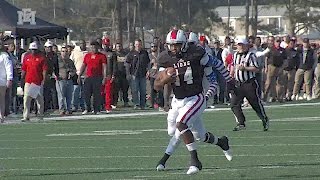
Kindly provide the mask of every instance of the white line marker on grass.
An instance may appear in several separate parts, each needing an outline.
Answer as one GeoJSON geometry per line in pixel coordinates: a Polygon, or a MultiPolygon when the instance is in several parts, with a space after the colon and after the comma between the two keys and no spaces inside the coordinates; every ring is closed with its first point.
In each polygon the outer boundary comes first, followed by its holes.
{"type": "MultiPolygon", "coordinates": [[[[159,156],[149,156],[145,155],[147,156],[73,156],[75,157],[68,156],[64,156],[58,157],[60,156],[52,157],[26,157],[4,157],[0,158],[0,160],[37,160],[56,159],[101,159],[120,158],[159,158],[159,156]]],[[[300,156],[319,156],[320,158],[320,154],[239,154],[235,154],[234,157],[275,157],[300,156]]],[[[224,155],[204,155],[202,156],[211,157],[224,157],[224,155]]],[[[188,157],[191,155],[175,155],[175,157],[188,157]]]]}

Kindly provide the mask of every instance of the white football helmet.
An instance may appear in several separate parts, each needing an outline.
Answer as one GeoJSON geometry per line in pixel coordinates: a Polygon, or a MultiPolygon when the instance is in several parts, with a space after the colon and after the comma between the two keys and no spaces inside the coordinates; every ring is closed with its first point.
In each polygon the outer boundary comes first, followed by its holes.
{"type": "Polygon", "coordinates": [[[190,42],[196,44],[198,44],[199,40],[198,39],[198,35],[196,33],[192,32],[189,33],[188,42],[190,42]]]}
{"type": "Polygon", "coordinates": [[[166,42],[168,45],[173,44],[182,44],[182,48],[181,49],[182,51],[186,50],[187,46],[186,43],[187,45],[187,37],[184,31],[182,30],[173,30],[168,33],[166,38],[166,42]]]}

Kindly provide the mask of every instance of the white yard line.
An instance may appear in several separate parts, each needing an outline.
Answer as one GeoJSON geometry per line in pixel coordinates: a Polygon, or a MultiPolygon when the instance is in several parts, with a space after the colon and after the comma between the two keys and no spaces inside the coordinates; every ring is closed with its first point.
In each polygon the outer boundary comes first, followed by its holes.
{"type": "MultiPolygon", "coordinates": [[[[62,141],[100,141],[98,142],[109,140],[118,140],[116,141],[123,140],[167,140],[170,138],[168,137],[149,138],[137,138],[139,137],[128,138],[118,137],[114,138],[107,137],[102,139],[92,138],[83,138],[61,139],[41,139],[37,140],[23,139],[12,139],[14,140],[8,139],[0,139],[0,142],[43,142],[62,141]]],[[[242,137],[238,137],[228,136],[232,139],[255,139],[280,138],[320,138],[320,136],[260,136],[242,137]]]]}
{"type": "MultiPolygon", "coordinates": [[[[71,147],[66,146],[62,147],[63,146],[55,147],[46,146],[42,146],[40,147],[25,147],[21,148],[13,147],[0,147],[0,150],[29,150],[48,149],[110,149],[110,147],[106,146],[87,146],[89,147],[83,146],[69,146],[71,147]]],[[[250,145],[246,144],[240,145],[231,144],[232,147],[259,147],[286,146],[320,146],[320,144],[293,144],[287,143],[289,144],[284,144],[278,143],[280,144],[260,144],[250,145]]],[[[168,147],[164,145],[152,146],[145,146],[141,145],[143,146],[121,146],[113,147],[113,149],[116,148],[122,149],[139,148],[163,148],[168,147]]],[[[213,145],[197,145],[200,147],[213,147],[213,145]]]]}
{"type": "MultiPolygon", "coordinates": [[[[48,157],[50,156],[36,157],[1,157],[0,160],[37,160],[56,159],[103,159],[122,158],[159,158],[159,156],[150,156],[146,155],[144,156],[72,156],[54,156],[48,157]]],[[[293,157],[302,156],[319,156],[320,158],[320,154],[235,154],[234,157],[284,157],[295,156],[293,157]]],[[[224,157],[224,155],[203,155],[201,156],[212,157],[224,157]]],[[[191,155],[173,155],[176,157],[188,157],[191,155]]]]}
{"type": "MultiPolygon", "coordinates": [[[[80,120],[99,119],[110,118],[114,118],[118,117],[119,118],[129,117],[148,116],[161,115],[165,115],[168,113],[164,112],[142,112],[130,113],[122,112],[124,113],[114,114],[109,114],[89,115],[81,115],[73,116],[53,117],[46,117],[45,116],[44,121],[48,121],[73,120],[80,120]]],[[[320,101],[316,103],[308,103],[290,104],[286,104],[276,105],[266,106],[264,107],[268,109],[271,108],[283,108],[287,107],[306,106],[313,106],[320,105],[320,101]]],[[[206,109],[205,112],[222,111],[230,111],[230,107],[226,108],[208,109],[206,109]]],[[[14,124],[21,123],[21,121],[19,120],[9,120],[4,124],[14,124]]],[[[250,107],[246,107],[248,108],[243,108],[246,109],[253,109],[250,107]]]]}
{"type": "MultiPolygon", "coordinates": [[[[134,171],[132,170],[141,171],[154,171],[156,172],[155,168],[116,168],[96,167],[84,167],[80,168],[65,168],[61,169],[55,168],[11,168],[7,169],[3,168],[0,172],[3,171],[97,171],[101,170],[110,171],[134,171]]],[[[256,164],[254,167],[254,165],[246,167],[245,166],[241,166],[237,168],[220,168],[216,166],[212,167],[208,166],[205,166],[203,170],[199,174],[203,173],[205,174],[209,173],[210,174],[214,171],[242,171],[248,169],[267,169],[288,168],[301,168],[301,165],[297,166],[290,166],[274,164],[256,164]]],[[[170,167],[166,169],[168,170],[184,171],[188,168],[184,167],[170,167]]],[[[304,163],[307,164],[312,163],[316,163],[318,162],[300,161],[294,161],[296,162],[290,164],[300,163],[304,163]]],[[[159,177],[159,175],[154,175],[156,176],[133,176],[138,178],[149,177],[159,177]]],[[[170,174],[186,174],[181,172],[174,172],[166,171],[170,174]]],[[[313,168],[317,169],[320,167],[314,166],[308,166],[308,168],[313,168]]],[[[168,175],[163,175],[166,176],[168,175]]]]}

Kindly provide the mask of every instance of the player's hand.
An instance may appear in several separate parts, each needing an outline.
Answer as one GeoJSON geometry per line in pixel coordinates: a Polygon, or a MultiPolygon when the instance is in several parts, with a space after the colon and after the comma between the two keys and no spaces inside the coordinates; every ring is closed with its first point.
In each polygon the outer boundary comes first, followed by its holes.
{"type": "Polygon", "coordinates": [[[176,77],[176,72],[174,68],[170,67],[168,69],[167,67],[163,73],[162,78],[162,79],[165,85],[166,84],[171,82],[175,82],[174,81],[176,77]]]}

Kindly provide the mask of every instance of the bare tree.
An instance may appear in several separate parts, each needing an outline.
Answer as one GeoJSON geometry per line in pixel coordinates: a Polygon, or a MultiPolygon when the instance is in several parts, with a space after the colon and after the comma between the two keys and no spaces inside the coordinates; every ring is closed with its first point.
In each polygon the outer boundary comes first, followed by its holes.
{"type": "Polygon", "coordinates": [[[135,39],[136,35],[136,29],[137,15],[137,11],[138,5],[137,1],[134,1],[135,3],[133,11],[133,21],[132,25],[133,29],[133,36],[135,39]]]}
{"type": "Polygon", "coordinates": [[[190,0],[188,0],[187,4],[188,2],[187,6],[188,12],[188,25],[191,26],[191,13],[190,0]]]}
{"type": "Polygon", "coordinates": [[[145,47],[144,32],[144,27],[143,18],[141,6],[141,0],[137,0],[138,10],[139,16],[140,28],[141,34],[142,46],[145,47]]]}
{"type": "Polygon", "coordinates": [[[252,34],[255,38],[257,36],[257,32],[258,20],[258,5],[257,0],[251,0],[252,12],[252,18],[250,19],[252,19],[251,23],[252,21],[251,26],[252,34]]]}
{"type": "Polygon", "coordinates": [[[228,13],[227,26],[227,35],[230,36],[230,0],[228,0],[228,13]]]}
{"type": "Polygon", "coordinates": [[[123,40],[122,35],[123,30],[122,29],[122,18],[121,14],[122,15],[121,11],[122,7],[122,3],[121,0],[114,0],[116,1],[115,5],[116,17],[116,31],[115,36],[117,41],[118,40],[122,45],[123,40]]]}
{"type": "Polygon", "coordinates": [[[245,16],[245,34],[246,38],[248,38],[249,32],[249,8],[250,10],[249,5],[250,4],[249,1],[251,0],[246,0],[245,9],[246,9],[245,13],[246,11],[245,16]]]}
{"type": "Polygon", "coordinates": [[[127,27],[128,35],[127,33],[128,44],[130,43],[132,39],[131,38],[131,20],[130,16],[131,18],[130,7],[130,0],[127,0],[127,13],[126,11],[127,19],[127,27]]]}
{"type": "Polygon", "coordinates": [[[157,36],[157,32],[158,22],[159,8],[159,0],[155,0],[154,4],[155,14],[155,25],[154,32],[154,36],[157,36]]]}

